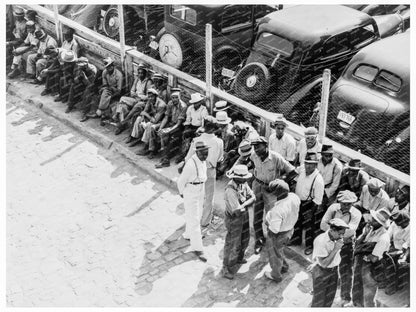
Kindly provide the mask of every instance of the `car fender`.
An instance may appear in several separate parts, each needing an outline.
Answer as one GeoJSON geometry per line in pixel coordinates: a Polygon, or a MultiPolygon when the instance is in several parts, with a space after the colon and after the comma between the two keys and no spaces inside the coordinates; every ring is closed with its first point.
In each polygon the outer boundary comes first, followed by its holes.
{"type": "Polygon", "coordinates": [[[294,93],[283,102],[278,109],[278,111],[285,115],[285,114],[289,114],[289,113],[301,99],[307,95],[314,87],[323,81],[322,75],[313,79],[313,80],[302,87],[297,91],[294,93]]]}
{"type": "Polygon", "coordinates": [[[217,55],[221,54],[225,52],[232,52],[237,54],[241,57],[240,53],[237,48],[230,45],[222,45],[216,49],[213,54],[215,58],[215,55],[217,55]]]}
{"type": "Polygon", "coordinates": [[[394,14],[383,15],[377,16],[373,16],[373,17],[377,24],[379,32],[381,38],[384,38],[389,36],[395,33],[400,30],[401,30],[400,25],[404,23],[404,20],[402,16],[398,13],[394,13],[394,14]]]}

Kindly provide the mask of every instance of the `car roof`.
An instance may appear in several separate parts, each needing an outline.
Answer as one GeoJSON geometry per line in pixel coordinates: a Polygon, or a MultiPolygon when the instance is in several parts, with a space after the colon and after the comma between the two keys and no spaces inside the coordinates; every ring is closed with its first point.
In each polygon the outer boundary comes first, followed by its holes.
{"type": "Polygon", "coordinates": [[[381,40],[379,40],[365,47],[356,54],[351,60],[351,64],[359,64],[364,63],[376,66],[382,69],[398,74],[402,77],[410,77],[410,31],[406,31],[406,32],[391,36],[381,40]]]}
{"type": "Polygon", "coordinates": [[[298,5],[274,12],[270,13],[264,17],[260,23],[260,31],[265,30],[277,34],[281,34],[287,38],[291,38],[298,41],[312,44],[323,39],[321,37],[327,37],[344,32],[360,25],[366,24],[373,19],[367,14],[345,6],[339,5],[298,5]]]}

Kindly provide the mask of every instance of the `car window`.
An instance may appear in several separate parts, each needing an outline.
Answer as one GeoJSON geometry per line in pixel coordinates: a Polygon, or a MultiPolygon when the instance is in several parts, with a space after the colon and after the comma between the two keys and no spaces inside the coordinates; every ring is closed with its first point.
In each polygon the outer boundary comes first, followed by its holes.
{"type": "Polygon", "coordinates": [[[355,76],[370,82],[374,81],[379,69],[376,67],[365,64],[361,64],[355,69],[354,73],[354,77],[355,76]]]}
{"type": "Polygon", "coordinates": [[[195,10],[183,5],[172,5],[171,8],[170,14],[171,16],[181,20],[192,25],[196,25],[196,17],[197,15],[195,10]]]}
{"type": "Polygon", "coordinates": [[[280,54],[288,57],[292,55],[294,48],[293,43],[286,39],[276,35],[266,32],[264,32],[259,35],[257,42],[257,44],[262,45],[280,54]]]}
{"type": "Polygon", "coordinates": [[[384,70],[382,70],[376,78],[375,82],[373,83],[388,90],[396,92],[400,90],[402,84],[402,80],[396,75],[384,70]]]}
{"type": "Polygon", "coordinates": [[[277,6],[263,5],[256,5],[255,10],[255,18],[256,22],[259,22],[261,18],[268,14],[277,10],[277,6]]]}
{"type": "Polygon", "coordinates": [[[222,16],[222,22],[221,26],[223,31],[227,31],[232,28],[236,28],[250,24],[251,24],[251,14],[252,10],[250,5],[233,5],[224,9],[222,16]]]}

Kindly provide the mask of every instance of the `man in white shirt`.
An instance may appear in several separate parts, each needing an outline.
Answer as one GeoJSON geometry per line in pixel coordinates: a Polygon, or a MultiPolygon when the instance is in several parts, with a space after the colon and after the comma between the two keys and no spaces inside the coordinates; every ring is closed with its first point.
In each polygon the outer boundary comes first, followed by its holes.
{"type": "Polygon", "coordinates": [[[329,221],[329,229],[315,238],[313,245],[313,254],[312,256],[313,264],[307,269],[312,270],[313,288],[313,295],[311,307],[331,307],[334,299],[337,288],[338,276],[338,265],[340,264],[341,260],[340,252],[343,245],[343,237],[348,226],[342,219],[335,218],[329,221]]]}
{"type": "Polygon", "coordinates": [[[321,144],[318,140],[317,135],[318,137],[318,130],[313,127],[309,127],[304,130],[304,132],[305,138],[300,140],[297,147],[297,161],[295,161],[295,163],[299,163],[301,165],[303,164],[305,157],[308,152],[311,153],[317,153],[321,152],[322,145],[321,144]]]}
{"type": "Polygon", "coordinates": [[[371,217],[369,221],[365,226],[361,235],[357,240],[354,253],[354,272],[353,277],[352,300],[353,306],[358,307],[374,307],[375,303],[374,299],[378,288],[378,284],[376,280],[377,276],[374,275],[377,270],[376,266],[378,266],[379,262],[383,257],[384,252],[389,251],[390,241],[389,235],[386,228],[388,227],[390,214],[387,209],[383,208],[379,210],[370,210],[371,217]]]}
{"type": "Polygon", "coordinates": [[[296,157],[296,142],[294,138],[289,134],[285,132],[287,126],[287,122],[282,114],[277,114],[276,121],[275,119],[274,126],[275,132],[272,132],[269,138],[269,150],[277,152],[293,165],[296,157]]]}
{"type": "Polygon", "coordinates": [[[206,121],[204,125],[204,133],[197,137],[192,141],[191,146],[185,158],[185,162],[193,155],[194,151],[194,147],[197,142],[202,142],[206,145],[210,147],[207,159],[206,161],[207,165],[207,180],[205,184],[205,196],[202,215],[201,222],[201,226],[205,228],[209,226],[212,220],[213,216],[213,210],[214,198],[216,179],[216,167],[218,162],[222,160],[224,153],[224,144],[222,139],[218,138],[214,133],[217,128],[215,123],[206,121]]]}
{"type": "Polygon", "coordinates": [[[300,167],[295,193],[299,196],[301,203],[298,219],[291,242],[294,245],[300,245],[302,241],[302,230],[305,229],[305,254],[309,256],[312,252],[313,240],[317,235],[319,231],[319,224],[320,220],[316,220],[316,216],[320,208],[324,192],[324,182],[322,177],[318,170],[317,171],[318,158],[316,153],[308,153],[305,158],[304,165],[300,167]]]}
{"type": "Polygon", "coordinates": [[[360,222],[362,216],[359,210],[351,205],[357,201],[356,195],[350,191],[346,190],[338,193],[337,198],[338,203],[335,203],[330,206],[325,213],[322,219],[320,227],[322,231],[328,231],[330,220],[337,218],[341,219],[350,227],[345,231],[343,243],[344,243],[340,253],[341,257],[341,261],[339,266],[339,270],[341,290],[341,298],[342,300],[341,305],[343,306],[351,301],[352,278],[353,270],[352,272],[353,260],[353,241],[355,240],[356,230],[360,222]]]}
{"type": "Polygon", "coordinates": [[[207,179],[207,173],[206,160],[208,156],[209,147],[202,142],[196,142],[194,149],[194,153],[186,162],[182,172],[177,181],[178,189],[180,196],[184,198],[184,202],[186,226],[184,238],[190,240],[190,248],[201,261],[206,262],[207,260],[203,252],[202,236],[201,234],[200,221],[204,197],[204,185],[207,179]]]}
{"type": "Polygon", "coordinates": [[[269,183],[269,189],[276,197],[276,202],[271,210],[266,213],[265,223],[268,228],[268,240],[270,240],[267,245],[269,261],[272,271],[270,272],[264,272],[266,277],[276,282],[282,281],[282,274],[288,272],[289,266],[284,257],[283,249],[289,241],[293,233],[295,223],[296,223],[299,211],[300,201],[299,197],[296,194],[289,192],[289,185],[282,180],[277,179],[269,183]]]}

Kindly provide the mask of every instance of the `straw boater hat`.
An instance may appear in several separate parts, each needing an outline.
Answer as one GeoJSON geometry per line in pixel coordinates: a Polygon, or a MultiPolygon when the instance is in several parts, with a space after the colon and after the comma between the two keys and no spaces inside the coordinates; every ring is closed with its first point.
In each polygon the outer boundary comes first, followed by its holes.
{"type": "Polygon", "coordinates": [[[348,163],[346,167],[351,170],[360,170],[362,169],[361,165],[361,161],[358,159],[351,159],[348,163]]]}
{"type": "Polygon", "coordinates": [[[284,117],[283,114],[276,114],[276,118],[274,122],[273,123],[273,127],[274,127],[278,124],[283,124],[281,125],[287,126],[287,121],[284,117]]]}
{"type": "Polygon", "coordinates": [[[61,60],[66,63],[71,63],[76,61],[76,57],[74,52],[71,50],[65,50],[61,52],[60,55],[61,60]]]}
{"type": "Polygon", "coordinates": [[[211,148],[203,142],[201,141],[197,141],[195,144],[194,150],[197,151],[205,150],[211,148]]]}
{"type": "Polygon", "coordinates": [[[227,102],[223,100],[219,101],[218,101],[213,105],[215,106],[213,110],[214,111],[216,112],[221,111],[226,111],[229,107],[227,106],[227,102]]]}
{"type": "Polygon", "coordinates": [[[191,93],[191,98],[189,102],[191,104],[197,103],[204,100],[206,98],[199,93],[193,93],[192,95],[191,93]]]}
{"type": "Polygon", "coordinates": [[[252,175],[248,170],[247,166],[245,165],[239,164],[241,165],[236,165],[228,171],[226,172],[226,176],[231,179],[235,178],[248,179],[252,177],[252,175]]]}
{"type": "Polygon", "coordinates": [[[341,203],[354,203],[358,200],[356,195],[352,192],[348,190],[344,190],[346,191],[340,191],[336,197],[338,202],[341,203]]]}
{"type": "Polygon", "coordinates": [[[147,92],[149,94],[150,93],[155,95],[158,96],[158,94],[159,94],[157,90],[153,88],[149,88],[147,92]]]}
{"type": "Polygon", "coordinates": [[[25,15],[24,11],[22,7],[16,6],[13,11],[13,15],[16,16],[23,16],[25,15]]]}
{"type": "Polygon", "coordinates": [[[227,112],[223,111],[218,111],[215,117],[217,124],[229,124],[231,122],[231,118],[228,117],[227,112]]]}
{"type": "Polygon", "coordinates": [[[318,162],[318,158],[316,153],[308,152],[305,157],[305,158],[304,162],[307,163],[313,163],[317,164],[318,162]]]}
{"type": "Polygon", "coordinates": [[[386,208],[382,208],[378,210],[370,210],[370,213],[373,219],[375,220],[384,227],[388,227],[390,224],[390,220],[391,214],[386,208]]]}
{"type": "Polygon", "coordinates": [[[248,156],[252,154],[253,150],[253,148],[250,141],[248,140],[242,140],[238,148],[238,152],[240,156],[248,156]]]}
{"type": "Polygon", "coordinates": [[[104,64],[105,69],[106,68],[110,65],[114,63],[114,60],[110,57],[108,57],[103,60],[104,64]]]}

